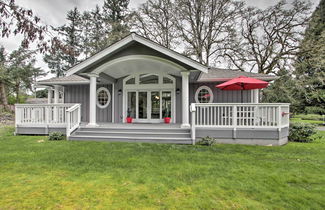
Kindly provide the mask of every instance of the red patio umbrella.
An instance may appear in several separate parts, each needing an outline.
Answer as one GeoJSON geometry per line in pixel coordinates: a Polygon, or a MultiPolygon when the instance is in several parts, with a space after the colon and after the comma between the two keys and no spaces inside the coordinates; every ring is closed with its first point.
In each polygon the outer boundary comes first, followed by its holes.
{"type": "Polygon", "coordinates": [[[242,90],[261,89],[267,87],[269,83],[264,81],[253,78],[242,76],[238,76],[240,77],[235,78],[221,84],[215,86],[218,88],[222,90],[241,90],[241,100],[243,103],[243,92],[242,90]]]}

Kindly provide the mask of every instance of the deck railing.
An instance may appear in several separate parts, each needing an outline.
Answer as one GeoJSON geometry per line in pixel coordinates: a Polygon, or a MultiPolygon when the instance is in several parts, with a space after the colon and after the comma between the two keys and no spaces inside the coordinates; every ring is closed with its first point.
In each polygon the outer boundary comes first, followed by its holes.
{"type": "Polygon", "coordinates": [[[65,126],[67,122],[66,111],[71,107],[75,105],[76,104],[16,104],[15,107],[15,122],[16,126],[25,124],[26,125],[60,125],[65,126]]]}
{"type": "Polygon", "coordinates": [[[75,104],[75,105],[66,110],[67,123],[66,132],[66,136],[69,137],[72,132],[79,127],[79,126],[81,122],[81,105],[79,104],[75,104]]]}
{"type": "Polygon", "coordinates": [[[201,104],[196,103],[192,103],[190,108],[191,114],[191,118],[192,139],[194,144],[195,138],[195,132],[196,128],[201,128],[205,127],[210,128],[224,127],[233,128],[278,128],[289,127],[289,104],[266,104],[262,103],[254,104],[225,103],[226,104],[210,103],[201,104]]]}

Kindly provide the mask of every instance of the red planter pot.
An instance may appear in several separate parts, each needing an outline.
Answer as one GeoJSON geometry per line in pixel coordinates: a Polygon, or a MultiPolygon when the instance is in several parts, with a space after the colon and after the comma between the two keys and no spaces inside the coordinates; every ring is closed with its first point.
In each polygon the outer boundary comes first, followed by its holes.
{"type": "Polygon", "coordinates": [[[127,123],[132,123],[133,118],[129,117],[126,118],[127,123]]]}
{"type": "Polygon", "coordinates": [[[170,117],[165,117],[164,120],[165,123],[168,124],[170,123],[171,119],[170,117]]]}

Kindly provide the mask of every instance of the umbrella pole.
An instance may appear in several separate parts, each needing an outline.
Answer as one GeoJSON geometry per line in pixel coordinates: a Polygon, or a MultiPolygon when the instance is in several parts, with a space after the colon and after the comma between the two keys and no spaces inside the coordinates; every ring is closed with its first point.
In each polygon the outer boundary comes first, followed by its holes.
{"type": "Polygon", "coordinates": [[[243,103],[243,90],[241,90],[241,103],[243,103]]]}
{"type": "Polygon", "coordinates": [[[243,103],[243,93],[244,87],[244,83],[241,83],[242,88],[241,91],[241,103],[243,103]]]}

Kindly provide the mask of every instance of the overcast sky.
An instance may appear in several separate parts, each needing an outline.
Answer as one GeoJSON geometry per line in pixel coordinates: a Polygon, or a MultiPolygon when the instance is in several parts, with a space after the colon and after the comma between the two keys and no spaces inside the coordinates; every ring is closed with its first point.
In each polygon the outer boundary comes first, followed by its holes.
{"type": "MultiPolygon", "coordinates": [[[[94,9],[95,5],[97,4],[101,6],[104,0],[16,0],[17,4],[26,8],[32,9],[35,14],[41,18],[42,22],[49,25],[55,26],[64,25],[67,11],[77,7],[81,11],[94,9]]],[[[0,39],[0,45],[3,45],[7,51],[11,51],[18,48],[20,44],[19,38],[15,37],[11,37],[8,39],[0,39]]],[[[244,0],[248,5],[252,6],[256,6],[260,8],[265,8],[274,4],[279,0],[244,0]]],[[[130,0],[130,8],[133,9],[137,8],[140,4],[145,2],[147,0],[130,0]]],[[[48,70],[47,65],[42,61],[42,57],[38,56],[37,66],[41,67],[46,70],[48,70]]],[[[311,0],[313,7],[317,6],[320,0],[311,0]]]]}

